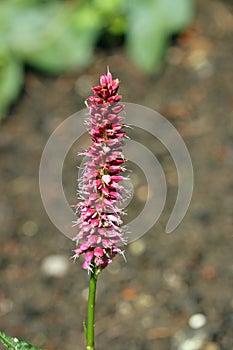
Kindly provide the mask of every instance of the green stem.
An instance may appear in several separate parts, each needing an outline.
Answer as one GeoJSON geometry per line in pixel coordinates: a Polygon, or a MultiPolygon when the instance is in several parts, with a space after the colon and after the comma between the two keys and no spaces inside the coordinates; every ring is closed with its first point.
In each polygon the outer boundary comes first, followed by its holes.
{"type": "Polygon", "coordinates": [[[90,276],[89,290],[88,303],[88,319],[86,333],[86,339],[87,343],[86,350],[95,350],[94,340],[94,336],[95,316],[95,302],[96,288],[97,280],[99,272],[97,269],[94,269],[90,276]]]}

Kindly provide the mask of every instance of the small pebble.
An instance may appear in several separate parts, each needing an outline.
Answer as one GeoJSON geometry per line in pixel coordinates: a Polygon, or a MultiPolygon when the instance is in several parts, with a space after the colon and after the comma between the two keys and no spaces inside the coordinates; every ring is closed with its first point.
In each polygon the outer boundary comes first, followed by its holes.
{"type": "Polygon", "coordinates": [[[25,235],[30,237],[34,235],[38,232],[38,226],[36,222],[34,221],[28,221],[24,222],[24,223],[21,228],[21,232],[25,235]]]}
{"type": "Polygon", "coordinates": [[[124,300],[129,301],[130,301],[134,300],[137,296],[137,291],[134,289],[136,288],[129,287],[125,288],[122,292],[122,295],[124,299],[124,300]]]}
{"type": "Polygon", "coordinates": [[[203,350],[218,350],[220,349],[217,343],[213,342],[208,342],[204,345],[203,350]]]}
{"type": "Polygon", "coordinates": [[[143,202],[147,201],[148,195],[148,187],[147,185],[143,185],[139,187],[136,192],[136,196],[139,201],[143,202]]]}
{"type": "Polygon", "coordinates": [[[189,319],[188,323],[191,328],[194,329],[198,329],[204,326],[205,325],[207,320],[206,319],[205,315],[201,314],[202,313],[199,313],[192,315],[189,319]]]}
{"type": "Polygon", "coordinates": [[[45,275],[55,277],[60,277],[64,276],[68,269],[69,265],[69,261],[65,256],[61,255],[52,255],[48,256],[42,261],[41,268],[42,271],[45,275]]]}
{"type": "Polygon", "coordinates": [[[182,286],[182,281],[180,277],[176,273],[171,270],[166,270],[163,275],[163,277],[166,283],[170,288],[175,289],[180,289],[182,286]]]}
{"type": "Polygon", "coordinates": [[[153,296],[152,296],[148,294],[140,294],[137,298],[135,302],[135,304],[137,307],[144,308],[150,308],[152,307],[154,303],[154,299],[153,296]]]}
{"type": "Polygon", "coordinates": [[[128,315],[132,314],[133,310],[132,311],[132,306],[129,302],[123,301],[121,302],[120,302],[118,306],[118,310],[120,314],[125,316],[128,315]]]}
{"type": "Polygon", "coordinates": [[[143,254],[145,251],[146,247],[145,242],[141,239],[139,240],[138,240],[130,244],[129,247],[130,253],[135,256],[139,256],[143,254]]]}
{"type": "Polygon", "coordinates": [[[209,265],[208,266],[204,266],[203,270],[201,272],[202,277],[206,280],[211,280],[215,278],[217,273],[216,270],[217,269],[213,266],[209,265]]]}
{"type": "Polygon", "coordinates": [[[194,338],[193,339],[189,339],[185,340],[181,346],[180,345],[179,350],[199,350],[201,347],[203,343],[202,339],[194,338]]]}
{"type": "Polygon", "coordinates": [[[179,331],[175,334],[174,341],[174,346],[175,350],[201,350],[205,342],[207,335],[205,331],[201,330],[195,331],[190,328],[183,328],[185,329],[179,331]]]}

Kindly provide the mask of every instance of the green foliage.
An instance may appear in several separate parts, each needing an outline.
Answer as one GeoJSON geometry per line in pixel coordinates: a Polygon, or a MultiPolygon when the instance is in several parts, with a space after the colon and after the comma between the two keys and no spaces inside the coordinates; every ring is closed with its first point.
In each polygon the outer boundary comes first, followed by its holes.
{"type": "Polygon", "coordinates": [[[22,85],[23,65],[27,64],[32,67],[51,74],[57,74],[87,67],[91,63],[96,44],[103,32],[108,33],[112,38],[124,35],[126,39],[126,48],[132,60],[143,70],[148,73],[156,72],[161,66],[166,48],[169,43],[169,36],[182,30],[190,23],[194,12],[193,7],[193,0],[88,0],[73,1],[51,0],[0,0],[0,115],[6,113],[9,105],[14,101],[22,85]]]}
{"type": "Polygon", "coordinates": [[[16,338],[11,337],[2,332],[0,332],[0,342],[9,350],[42,350],[24,341],[19,340],[16,338]]]}
{"type": "Polygon", "coordinates": [[[164,58],[165,51],[169,43],[169,39],[172,34],[176,34],[185,29],[192,19],[194,11],[193,6],[193,2],[190,0],[148,0],[144,1],[140,0],[132,0],[127,7],[128,10],[129,26],[127,38],[127,47],[129,55],[134,62],[143,70],[148,73],[156,72],[160,68],[164,58]]]}
{"type": "Polygon", "coordinates": [[[10,52],[0,47],[0,117],[6,113],[8,105],[17,98],[23,83],[23,71],[21,63],[16,59],[12,56],[10,52]]]}

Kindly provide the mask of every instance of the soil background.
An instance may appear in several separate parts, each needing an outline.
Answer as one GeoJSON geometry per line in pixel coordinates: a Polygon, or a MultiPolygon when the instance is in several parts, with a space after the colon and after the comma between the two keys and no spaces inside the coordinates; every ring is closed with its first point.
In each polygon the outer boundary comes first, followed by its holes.
{"type": "MultiPolygon", "coordinates": [[[[233,350],[233,277],[233,219],[233,97],[232,93],[233,71],[232,67],[233,47],[233,1],[206,1],[197,1],[197,15],[192,26],[177,38],[168,50],[162,71],[157,75],[148,77],[134,67],[120,47],[107,50],[97,49],[94,63],[86,71],[54,77],[45,76],[27,68],[25,85],[21,95],[0,128],[0,330],[48,350],[84,350],[83,322],[86,318],[88,278],[79,261],[75,263],[70,259],[74,243],[59,232],[49,220],[41,201],[38,182],[38,172],[41,155],[46,142],[53,130],[66,118],[84,107],[84,100],[90,93],[90,86],[98,82],[99,75],[105,73],[108,64],[114,76],[121,79],[121,92],[124,101],[141,104],[160,112],[178,129],[190,152],[193,164],[195,181],[192,201],[187,214],[175,232],[170,235],[163,233],[177,194],[177,173],[173,162],[167,151],[156,141],[149,142],[164,169],[168,185],[168,193],[165,208],[158,222],[147,234],[126,249],[127,264],[120,256],[100,275],[97,296],[96,325],[96,349],[127,350],[153,350],[186,349],[233,350]],[[194,348],[177,345],[176,341],[184,343],[191,330],[187,328],[189,317],[199,312],[206,316],[206,325],[201,329],[206,340],[194,348]],[[56,255],[61,266],[57,277],[47,258],[56,255]]],[[[77,169],[76,148],[72,147],[65,162],[64,171],[64,185],[70,204],[75,202],[77,169]]],[[[136,214],[145,199],[146,188],[145,179],[138,174],[135,183],[135,204],[129,211],[129,215],[136,214]]]]}

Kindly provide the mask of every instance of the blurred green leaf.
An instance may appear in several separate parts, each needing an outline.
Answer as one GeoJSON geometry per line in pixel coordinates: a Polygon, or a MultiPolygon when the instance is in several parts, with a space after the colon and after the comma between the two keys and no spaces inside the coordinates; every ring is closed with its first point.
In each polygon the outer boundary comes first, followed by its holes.
{"type": "MultiPolygon", "coordinates": [[[[124,0],[110,0],[106,1],[100,0],[93,0],[93,6],[97,9],[101,11],[104,15],[110,15],[119,14],[122,9],[124,2],[124,0]]],[[[106,19],[107,21],[107,18],[106,19]]]]}
{"type": "Polygon", "coordinates": [[[10,52],[5,51],[0,48],[0,118],[5,115],[7,111],[9,106],[17,97],[21,89],[23,82],[23,71],[21,63],[15,59],[13,57],[10,52]]]}
{"type": "Polygon", "coordinates": [[[80,30],[82,31],[87,30],[93,29],[94,30],[102,28],[103,24],[101,15],[97,8],[94,7],[91,3],[87,2],[83,4],[75,7],[74,8],[74,9],[70,11],[70,15],[68,19],[69,22],[71,26],[71,29],[80,30]]]}
{"type": "Polygon", "coordinates": [[[118,16],[114,18],[113,17],[111,24],[109,26],[108,30],[111,34],[116,35],[121,35],[125,33],[127,26],[127,24],[126,19],[122,16],[118,16]]]}
{"type": "Polygon", "coordinates": [[[90,43],[94,37],[88,33],[80,33],[78,37],[73,33],[68,31],[63,33],[57,38],[53,38],[47,42],[46,46],[40,48],[40,50],[32,52],[29,56],[24,58],[30,65],[34,66],[50,73],[56,74],[72,70],[79,68],[83,68],[89,65],[91,61],[93,52],[93,48],[90,43]]]}
{"type": "Polygon", "coordinates": [[[155,72],[160,68],[163,61],[166,49],[169,43],[169,36],[182,30],[189,24],[192,18],[193,12],[193,0],[147,0],[143,1],[139,0],[133,0],[127,3],[128,13],[128,24],[129,26],[127,36],[127,49],[130,57],[143,71],[150,73],[155,72]]]}
{"type": "Polygon", "coordinates": [[[19,340],[16,338],[11,337],[2,332],[0,332],[0,340],[3,345],[9,350],[42,350],[24,341],[19,340]]]}
{"type": "Polygon", "coordinates": [[[126,48],[133,62],[146,72],[151,73],[155,72],[161,67],[168,44],[170,36],[183,30],[191,21],[194,11],[194,0],[68,0],[0,0],[0,89],[1,95],[0,112],[5,113],[7,107],[17,95],[22,84],[22,65],[26,64],[46,72],[54,74],[84,68],[91,63],[97,42],[103,41],[106,48],[119,42],[119,38],[126,38],[126,48]]]}
{"type": "Polygon", "coordinates": [[[158,11],[164,19],[165,25],[167,29],[170,34],[175,33],[177,33],[186,28],[190,23],[193,18],[194,12],[194,5],[192,0],[160,0],[159,2],[158,11]]]}
{"type": "Polygon", "coordinates": [[[124,33],[127,27],[126,26],[126,17],[124,11],[124,0],[112,0],[108,1],[98,0],[93,0],[92,3],[92,8],[93,8],[95,12],[99,14],[99,18],[101,18],[101,27],[105,29],[111,34],[116,35],[120,35],[124,33]]]}
{"type": "Polygon", "coordinates": [[[145,2],[134,0],[131,4],[131,11],[129,15],[129,26],[127,36],[127,48],[130,58],[143,70],[149,73],[154,72],[159,68],[162,62],[165,49],[168,43],[166,27],[163,18],[158,11],[158,2],[154,1],[146,2],[151,5],[147,7],[145,2]]]}
{"type": "MultiPolygon", "coordinates": [[[[13,7],[13,11],[8,19],[8,27],[5,36],[7,43],[11,50],[21,57],[23,58],[29,55],[41,47],[43,47],[50,33],[57,29],[58,24],[59,26],[59,21],[62,22],[62,14],[59,18],[59,13],[61,13],[61,6],[57,3],[53,3],[45,6],[28,6],[24,5],[13,7]],[[56,28],[53,26],[56,25],[56,28]]],[[[0,8],[1,11],[1,5],[0,8]]]]}
{"type": "Polygon", "coordinates": [[[74,6],[64,7],[64,3],[50,3],[45,6],[32,7],[24,9],[22,6],[11,17],[11,29],[8,34],[8,43],[17,55],[27,63],[48,72],[57,74],[63,72],[72,70],[76,68],[82,68],[90,64],[95,43],[96,38],[100,27],[100,22],[94,11],[89,9],[85,6],[74,10],[74,6]]]}

